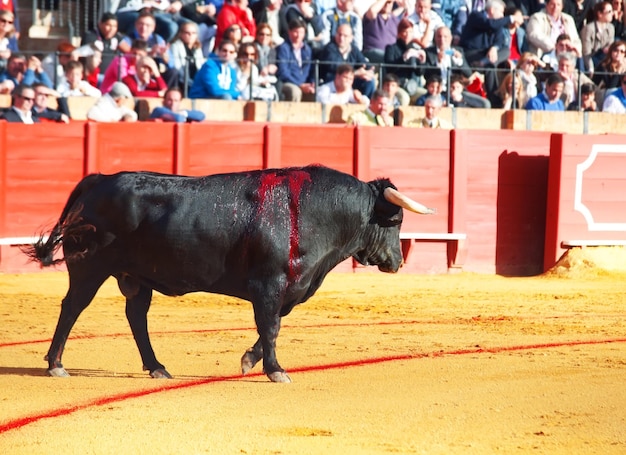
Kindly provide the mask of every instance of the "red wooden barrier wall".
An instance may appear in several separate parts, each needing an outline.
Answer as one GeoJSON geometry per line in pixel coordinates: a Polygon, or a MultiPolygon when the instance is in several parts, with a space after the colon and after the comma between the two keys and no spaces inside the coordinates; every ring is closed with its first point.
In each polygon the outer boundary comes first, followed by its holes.
{"type": "Polygon", "coordinates": [[[567,136],[555,135],[552,139],[549,173],[549,188],[547,200],[547,224],[545,243],[544,270],[551,268],[566,249],[563,242],[578,244],[601,245],[605,243],[611,245],[626,244],[626,136],[609,135],[597,136],[583,136],[575,135],[567,136]]]}
{"type": "MultiPolygon", "coordinates": [[[[467,240],[459,242],[460,251],[450,251],[457,242],[412,241],[405,270],[423,272],[445,272],[452,261],[469,271],[513,275],[532,275],[552,266],[564,250],[560,242],[573,239],[620,240],[626,243],[626,178],[623,171],[626,165],[624,136],[572,136],[537,132],[436,130],[364,128],[341,125],[306,125],[247,122],[182,125],[162,123],[112,124],[85,123],[25,125],[0,123],[0,238],[31,236],[55,222],[72,188],[85,173],[139,170],[196,175],[318,163],[351,173],[366,181],[389,176],[398,188],[423,204],[439,209],[437,215],[423,216],[406,212],[403,233],[467,233],[467,240]],[[577,177],[576,171],[594,149],[598,154],[584,170],[584,180],[577,177]]],[[[0,251],[0,270],[26,270],[26,260],[15,247],[1,246],[0,251]]],[[[352,270],[353,264],[348,260],[338,270],[352,270]]]]}

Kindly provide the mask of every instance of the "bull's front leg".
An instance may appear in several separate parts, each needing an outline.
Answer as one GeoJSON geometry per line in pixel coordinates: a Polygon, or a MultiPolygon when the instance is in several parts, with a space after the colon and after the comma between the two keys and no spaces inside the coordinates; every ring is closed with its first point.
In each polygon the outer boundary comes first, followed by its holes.
{"type": "Polygon", "coordinates": [[[252,370],[259,360],[263,359],[263,351],[262,344],[260,336],[253,346],[247,350],[244,354],[241,359],[241,364],[242,374],[245,375],[251,370],[252,370]]]}
{"type": "Polygon", "coordinates": [[[274,309],[274,305],[258,305],[256,301],[254,305],[255,318],[259,339],[251,349],[245,353],[242,362],[242,367],[247,354],[250,354],[249,360],[254,361],[262,353],[264,372],[272,382],[277,382],[286,383],[291,382],[289,375],[284,371],[277,361],[276,352],[276,342],[280,329],[281,320],[278,309],[274,309]],[[260,345],[261,351],[258,350],[260,345]]]}

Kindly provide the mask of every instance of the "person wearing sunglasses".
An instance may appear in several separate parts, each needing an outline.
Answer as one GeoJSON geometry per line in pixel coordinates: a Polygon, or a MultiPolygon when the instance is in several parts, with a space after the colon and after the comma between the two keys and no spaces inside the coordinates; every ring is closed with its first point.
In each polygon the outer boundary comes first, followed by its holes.
{"type": "Polygon", "coordinates": [[[7,122],[28,124],[39,123],[40,121],[36,115],[33,115],[32,110],[35,99],[35,91],[30,85],[20,84],[16,86],[13,92],[12,99],[12,106],[1,114],[0,115],[0,119],[6,120],[7,122]]]}
{"type": "Polygon", "coordinates": [[[15,35],[14,20],[14,15],[10,11],[4,10],[0,10],[0,60],[6,62],[13,52],[18,52],[18,42],[15,35]]]}
{"type": "Polygon", "coordinates": [[[235,62],[237,55],[237,51],[234,43],[228,40],[222,40],[219,45],[217,54],[211,54],[197,73],[187,96],[192,99],[214,99],[235,100],[240,98],[240,94],[236,87],[237,81],[237,76],[235,66],[235,62]]]}
{"type": "Polygon", "coordinates": [[[626,73],[621,73],[620,77],[621,81],[621,87],[617,89],[612,92],[605,98],[603,103],[602,112],[606,112],[620,114],[626,114],[626,73]]]}

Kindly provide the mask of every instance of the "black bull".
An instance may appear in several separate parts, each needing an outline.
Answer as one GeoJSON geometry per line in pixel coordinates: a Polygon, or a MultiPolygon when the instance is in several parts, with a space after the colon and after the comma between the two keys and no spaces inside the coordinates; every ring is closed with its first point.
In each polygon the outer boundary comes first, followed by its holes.
{"type": "Polygon", "coordinates": [[[365,265],[376,265],[383,272],[397,272],[402,261],[399,233],[403,215],[401,206],[418,213],[433,213],[429,209],[399,193],[388,179],[381,179],[365,183],[349,175],[319,166],[224,174],[197,178],[149,173],[124,172],[113,175],[94,174],[83,179],[72,192],[60,217],[50,234],[26,249],[27,254],[45,266],[65,261],[69,274],[69,286],[47,357],[50,376],[68,376],[60,360],[72,326],[108,277],[114,276],[126,301],[126,315],[146,370],[154,377],[172,377],[154,355],[147,328],[147,314],[154,290],[174,297],[198,290],[238,297],[252,302],[259,339],[241,358],[242,373],[247,373],[261,358],[266,375],[274,382],[290,382],[289,377],[276,360],[275,345],[282,317],[314,294],[329,271],[350,256],[365,265]],[[53,259],[62,243],[63,259],[53,259]]]}

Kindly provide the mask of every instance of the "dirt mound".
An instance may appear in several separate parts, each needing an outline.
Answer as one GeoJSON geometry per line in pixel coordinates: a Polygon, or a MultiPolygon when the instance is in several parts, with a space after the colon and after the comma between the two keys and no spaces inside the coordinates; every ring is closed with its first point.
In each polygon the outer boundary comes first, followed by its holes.
{"type": "Polygon", "coordinates": [[[555,265],[545,274],[549,275],[568,276],[573,277],[592,274],[599,275],[603,275],[617,273],[619,274],[626,273],[626,247],[618,246],[613,247],[580,247],[572,248],[566,251],[555,265]]]}

